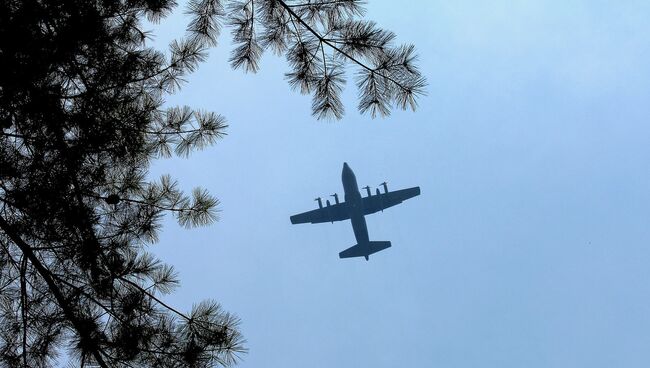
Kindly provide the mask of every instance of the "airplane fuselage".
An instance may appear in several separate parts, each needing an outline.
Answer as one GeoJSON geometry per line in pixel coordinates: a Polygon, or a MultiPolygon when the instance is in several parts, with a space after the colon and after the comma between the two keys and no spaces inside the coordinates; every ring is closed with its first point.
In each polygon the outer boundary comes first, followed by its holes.
{"type": "Polygon", "coordinates": [[[342,181],[344,189],[345,202],[349,204],[350,218],[355,236],[355,237],[359,245],[364,245],[369,243],[369,239],[367,227],[364,214],[362,197],[358,189],[358,186],[355,175],[351,168],[345,162],[342,172],[342,181]]]}
{"type": "Polygon", "coordinates": [[[340,258],[364,257],[367,261],[370,255],[391,247],[391,241],[370,241],[365,216],[391,207],[420,194],[420,187],[415,187],[389,192],[385,182],[381,184],[384,188],[384,193],[380,193],[379,188],[373,196],[369,186],[365,187],[368,194],[366,198],[361,195],[355,175],[348,165],[344,162],[342,173],[342,181],[344,189],[344,201],[340,203],[337,194],[332,195],[335,199],[335,204],[331,204],[328,199],[324,207],[320,198],[315,199],[319,202],[318,208],[310,211],[290,216],[291,224],[312,223],[320,223],[350,220],[358,243],[338,253],[340,258]]]}

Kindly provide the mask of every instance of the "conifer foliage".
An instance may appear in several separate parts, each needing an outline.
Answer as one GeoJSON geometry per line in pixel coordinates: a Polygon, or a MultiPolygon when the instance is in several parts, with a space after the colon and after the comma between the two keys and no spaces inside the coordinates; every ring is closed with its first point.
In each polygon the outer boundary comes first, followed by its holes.
{"type": "Polygon", "coordinates": [[[200,187],[184,194],[170,176],[151,181],[146,174],[151,160],[172,155],[185,156],[222,138],[227,126],[225,118],[213,112],[164,105],[165,97],[179,90],[186,76],[205,60],[207,49],[216,45],[222,26],[230,27],[235,46],[231,59],[232,67],[257,72],[261,54],[268,49],[287,58],[291,70],[286,75],[291,86],[313,96],[313,114],[319,118],[340,118],[344,112],[340,96],[345,80],[344,63],[355,64],[360,111],[387,116],[391,107],[414,108],[425,84],[414,63],[414,47],[391,45],[395,35],[359,18],[364,13],[359,0],[282,1],[272,0],[226,1],[190,1],[185,7],[190,19],[185,36],[173,42],[165,52],[147,46],[148,34],[141,25],[144,20],[159,22],[176,8],[174,0],[63,0],[57,1],[11,0],[0,3],[0,172],[0,365],[10,367],[53,366],[62,353],[77,366],[126,367],[201,367],[233,365],[245,350],[237,319],[213,301],[198,302],[190,311],[179,311],[163,300],[179,283],[173,268],[157,260],[146,248],[156,241],[163,214],[172,214],[184,228],[205,225],[217,220],[217,200],[200,187]]]}

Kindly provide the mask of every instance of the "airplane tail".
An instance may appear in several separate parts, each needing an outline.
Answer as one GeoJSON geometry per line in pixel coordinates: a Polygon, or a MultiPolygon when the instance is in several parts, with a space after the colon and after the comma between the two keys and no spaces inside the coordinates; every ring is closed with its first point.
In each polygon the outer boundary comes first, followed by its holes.
{"type": "Polygon", "coordinates": [[[339,258],[365,257],[368,261],[368,256],[375,253],[385,249],[391,247],[391,241],[370,241],[369,243],[363,244],[357,244],[339,253],[339,258]]]}

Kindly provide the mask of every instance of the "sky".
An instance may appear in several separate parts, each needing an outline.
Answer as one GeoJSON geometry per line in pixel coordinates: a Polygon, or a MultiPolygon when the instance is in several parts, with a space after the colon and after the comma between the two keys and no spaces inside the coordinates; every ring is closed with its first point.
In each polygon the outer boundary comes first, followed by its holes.
{"type": "MultiPolygon", "coordinates": [[[[375,1],[367,4],[367,18],[396,33],[398,42],[417,45],[419,64],[429,83],[427,96],[420,99],[418,111],[394,111],[389,118],[375,119],[358,114],[355,85],[350,83],[344,95],[346,115],[340,122],[315,121],[310,112],[311,99],[291,90],[283,75],[289,70],[283,58],[266,53],[256,75],[231,70],[227,61],[231,48],[226,31],[208,59],[168,103],[219,112],[229,120],[228,135],[217,144],[188,158],[157,161],[151,169],[152,178],[169,172],[184,188],[205,187],[221,201],[220,221],[208,227],[186,230],[169,218],[152,252],[177,268],[182,286],[166,300],[186,311],[203,299],[213,299],[242,319],[241,328],[249,350],[238,367],[493,367],[646,367],[650,365],[650,129],[650,22],[649,1],[548,0],[508,1],[375,1]],[[338,252],[356,243],[349,220],[333,224],[291,225],[288,216],[315,208],[314,197],[342,193],[341,174],[343,161],[352,166],[360,186],[376,187],[386,179],[390,190],[420,185],[422,195],[366,219],[371,240],[390,240],[394,246],[365,259],[338,259],[338,252]]],[[[160,45],[183,33],[187,19],[179,12],[152,28],[160,45]]]]}

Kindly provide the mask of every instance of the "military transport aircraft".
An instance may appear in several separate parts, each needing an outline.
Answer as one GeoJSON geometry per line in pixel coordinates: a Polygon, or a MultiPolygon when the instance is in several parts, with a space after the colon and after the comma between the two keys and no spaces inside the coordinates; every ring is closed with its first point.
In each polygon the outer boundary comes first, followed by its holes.
{"type": "Polygon", "coordinates": [[[367,197],[362,197],[359,191],[355,175],[347,163],[343,163],[342,178],[345,202],[340,202],[337,193],[333,194],[336,203],[332,205],[328,199],[324,207],[321,198],[316,198],[320,207],[314,210],[295,215],[290,217],[291,224],[332,222],[350,219],[351,221],[357,244],[339,253],[339,258],[364,257],[367,261],[370,255],[392,246],[390,241],[370,241],[364,216],[391,207],[420,194],[420,188],[416,187],[389,192],[385,181],[382,185],[385,193],[381,193],[377,187],[375,195],[371,195],[370,186],[363,187],[367,192],[367,197]]]}

